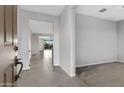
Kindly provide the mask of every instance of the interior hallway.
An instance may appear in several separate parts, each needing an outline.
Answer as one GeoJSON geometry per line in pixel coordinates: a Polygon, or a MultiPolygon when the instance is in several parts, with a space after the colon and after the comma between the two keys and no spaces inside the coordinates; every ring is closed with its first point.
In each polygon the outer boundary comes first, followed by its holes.
{"type": "MultiPolygon", "coordinates": [[[[51,51],[49,50],[45,50],[43,56],[42,54],[40,55],[36,55],[32,56],[31,61],[31,69],[27,71],[23,71],[21,75],[21,78],[19,78],[17,86],[20,87],[79,87],[81,86],[78,80],[76,77],[74,77],[72,78],[67,75],[62,69],[58,67],[54,67],[53,69],[52,65],[51,61],[52,63],[51,51]]],[[[82,85],[82,86],[86,86],[87,85],[82,85]]]]}

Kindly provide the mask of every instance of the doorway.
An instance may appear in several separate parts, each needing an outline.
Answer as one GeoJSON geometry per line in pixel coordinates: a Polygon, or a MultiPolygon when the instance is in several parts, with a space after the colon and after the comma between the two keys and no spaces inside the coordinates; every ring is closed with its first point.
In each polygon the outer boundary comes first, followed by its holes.
{"type": "MultiPolygon", "coordinates": [[[[40,61],[44,63],[43,64],[49,67],[50,66],[54,67],[53,66],[53,62],[54,64],[53,59],[53,49],[54,51],[53,46],[53,37],[54,39],[53,34],[53,28],[52,23],[44,21],[31,20],[29,24],[30,25],[31,35],[31,60],[36,57],[36,58],[38,57],[42,60],[40,61]]],[[[32,64],[31,62],[30,65],[32,64]]]]}

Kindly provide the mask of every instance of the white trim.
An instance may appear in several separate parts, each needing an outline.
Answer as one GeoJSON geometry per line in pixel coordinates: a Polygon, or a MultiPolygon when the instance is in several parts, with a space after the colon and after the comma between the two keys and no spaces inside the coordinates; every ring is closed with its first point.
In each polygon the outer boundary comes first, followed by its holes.
{"type": "Polygon", "coordinates": [[[123,62],[124,64],[124,60],[118,60],[118,62],[123,62]]]}
{"type": "Polygon", "coordinates": [[[21,70],[30,70],[30,66],[26,66],[28,67],[25,67],[21,70]]]}
{"type": "Polygon", "coordinates": [[[71,15],[71,19],[72,27],[71,40],[71,49],[70,47],[71,51],[70,49],[71,53],[71,61],[70,59],[71,63],[71,70],[70,74],[71,72],[70,76],[72,77],[76,75],[75,65],[76,63],[75,58],[76,60],[76,56],[75,52],[76,54],[75,50],[76,52],[75,47],[75,43],[76,45],[75,40],[75,9],[74,11],[73,6],[70,6],[71,11],[70,9],[71,15]]]}
{"type": "Polygon", "coordinates": [[[64,73],[65,71],[67,75],[68,74],[70,77],[70,73],[67,73],[69,72],[65,70],[67,69],[64,69],[60,64],[60,66],[64,71],[64,73]]]}
{"type": "Polygon", "coordinates": [[[76,75],[76,73],[73,73],[68,76],[72,77],[75,77],[76,75]]]}
{"type": "Polygon", "coordinates": [[[53,64],[53,66],[59,66],[59,64],[53,64]]]}
{"type": "Polygon", "coordinates": [[[63,70],[65,73],[71,77],[72,77],[76,76],[75,72],[74,74],[70,73],[60,65],[59,65],[63,70]]]}
{"type": "MultiPolygon", "coordinates": [[[[122,62],[118,60],[109,60],[107,61],[103,61],[99,63],[92,63],[81,65],[76,65],[76,67],[80,67],[87,66],[100,64],[105,63],[118,62],[122,62]]],[[[123,60],[123,62],[124,62],[124,61],[123,60]]]]}

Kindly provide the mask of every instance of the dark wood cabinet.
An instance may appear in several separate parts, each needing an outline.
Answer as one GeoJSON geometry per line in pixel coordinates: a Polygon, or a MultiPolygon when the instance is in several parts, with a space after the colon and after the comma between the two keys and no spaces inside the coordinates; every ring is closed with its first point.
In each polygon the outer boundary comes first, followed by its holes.
{"type": "Polygon", "coordinates": [[[16,45],[17,45],[17,6],[15,4],[13,7],[13,44],[16,45]]]}
{"type": "Polygon", "coordinates": [[[4,6],[2,5],[0,5],[0,45],[3,45],[4,43],[4,6]]]}
{"type": "Polygon", "coordinates": [[[5,7],[5,11],[4,9],[5,13],[5,16],[4,14],[5,20],[5,27],[6,31],[5,29],[6,33],[5,31],[6,36],[4,37],[6,37],[5,40],[5,45],[12,45],[13,43],[13,30],[12,23],[13,25],[13,20],[12,15],[13,17],[12,10],[12,6],[8,5],[3,7],[5,7]]]}
{"type": "Polygon", "coordinates": [[[4,46],[9,45],[15,45],[15,44],[17,40],[17,6],[11,5],[0,5],[0,45],[6,45],[4,46]]]}

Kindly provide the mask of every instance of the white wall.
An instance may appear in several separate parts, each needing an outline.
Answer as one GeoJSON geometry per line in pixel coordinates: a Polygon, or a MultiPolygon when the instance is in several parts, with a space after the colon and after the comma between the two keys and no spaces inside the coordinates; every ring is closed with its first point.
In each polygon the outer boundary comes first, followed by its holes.
{"type": "Polygon", "coordinates": [[[23,65],[23,69],[29,69],[30,67],[29,66],[30,62],[30,58],[29,60],[30,56],[29,50],[32,50],[30,49],[31,47],[30,48],[31,44],[30,46],[31,39],[31,34],[30,30],[28,26],[28,19],[25,12],[23,11],[18,7],[18,48],[19,46],[18,57],[21,58],[22,58],[23,65]]]}
{"type": "Polygon", "coordinates": [[[32,33],[31,38],[31,53],[32,55],[39,54],[40,54],[40,50],[41,52],[44,48],[44,40],[41,38],[38,37],[52,37],[52,35],[44,35],[36,33],[32,33]]]}
{"type": "Polygon", "coordinates": [[[39,38],[39,49],[40,51],[44,50],[44,40],[41,38],[39,38]]]}
{"type": "Polygon", "coordinates": [[[47,34],[51,34],[52,36],[53,32],[53,24],[50,22],[41,21],[35,20],[30,20],[29,23],[30,28],[33,34],[34,33],[47,34]]]}
{"type": "Polygon", "coordinates": [[[36,54],[40,54],[39,49],[39,39],[37,34],[33,34],[32,32],[31,41],[31,53],[32,55],[36,54]]]}
{"type": "Polygon", "coordinates": [[[118,42],[118,60],[124,62],[124,20],[117,22],[117,28],[118,42]]]}
{"type": "Polygon", "coordinates": [[[58,31],[58,17],[48,15],[44,14],[43,14],[32,12],[27,11],[23,10],[19,7],[18,8],[18,37],[19,43],[18,41],[19,50],[19,54],[18,56],[22,58],[22,61],[24,65],[24,69],[29,69],[30,60],[29,57],[30,56],[29,49],[31,45],[30,43],[31,41],[31,32],[29,28],[29,20],[32,20],[30,19],[35,20],[44,21],[51,22],[53,23],[54,35],[54,42],[53,40],[54,46],[54,65],[58,65],[59,63],[59,42],[58,38],[59,40],[58,34],[59,36],[58,31]]]}
{"type": "Polygon", "coordinates": [[[79,15],[79,13],[76,17],[76,66],[80,66],[96,64],[100,64],[100,63],[116,61],[117,59],[117,30],[116,23],[111,21],[102,20],[97,18],[85,16],[83,15],[79,15]]]}
{"type": "Polygon", "coordinates": [[[60,65],[68,75],[73,76],[75,75],[75,66],[74,68],[75,64],[75,52],[74,54],[75,48],[75,43],[74,39],[75,39],[74,37],[75,33],[74,34],[75,30],[74,26],[75,28],[74,18],[75,20],[74,15],[74,11],[71,6],[66,6],[68,7],[65,7],[61,14],[59,18],[59,23],[60,21],[59,25],[60,29],[59,36],[60,42],[59,40],[60,46],[60,65]]]}

